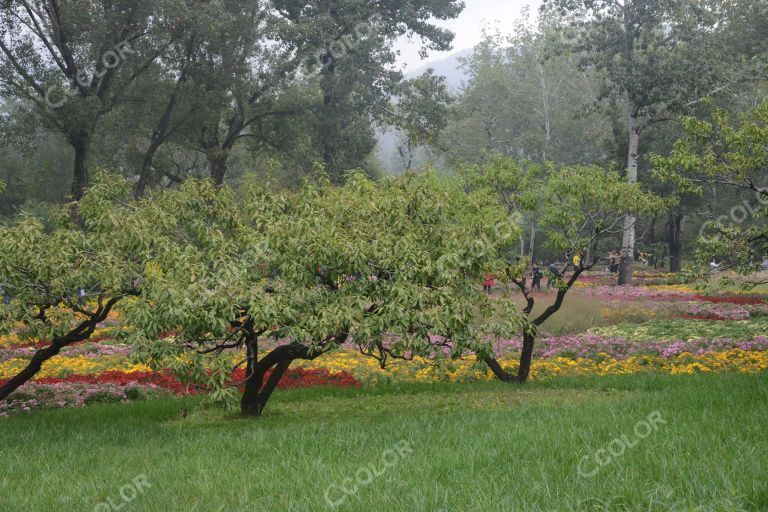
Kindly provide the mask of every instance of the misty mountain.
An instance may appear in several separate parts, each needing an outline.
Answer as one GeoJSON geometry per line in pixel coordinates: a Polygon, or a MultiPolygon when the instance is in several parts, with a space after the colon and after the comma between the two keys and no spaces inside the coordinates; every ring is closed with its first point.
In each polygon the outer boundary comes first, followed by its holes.
{"type": "Polygon", "coordinates": [[[466,80],[466,75],[464,71],[461,67],[460,59],[470,56],[473,52],[473,49],[464,49],[453,54],[443,59],[428,63],[406,74],[406,78],[413,78],[423,73],[431,68],[434,69],[436,75],[445,76],[448,87],[455,94],[459,92],[463,84],[466,80]]]}
{"type": "MultiPolygon", "coordinates": [[[[429,69],[433,69],[436,75],[446,77],[446,82],[449,89],[453,94],[459,94],[467,77],[461,66],[461,59],[469,56],[473,53],[473,49],[467,49],[456,52],[445,58],[428,63],[410,72],[406,73],[405,77],[409,79],[421,75],[429,69]]],[[[378,145],[376,156],[383,170],[393,173],[401,173],[403,166],[397,151],[397,135],[394,130],[384,130],[378,134],[378,145]]]]}

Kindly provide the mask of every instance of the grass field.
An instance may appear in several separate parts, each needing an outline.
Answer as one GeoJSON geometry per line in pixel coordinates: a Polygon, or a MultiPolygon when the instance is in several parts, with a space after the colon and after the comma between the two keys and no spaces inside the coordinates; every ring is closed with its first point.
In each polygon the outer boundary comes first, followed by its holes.
{"type": "Polygon", "coordinates": [[[583,377],[535,382],[518,389],[497,382],[470,384],[414,384],[357,389],[314,388],[277,393],[261,420],[244,420],[220,411],[200,411],[192,398],[162,400],[45,411],[6,418],[1,425],[0,511],[279,511],[357,510],[361,511],[672,510],[768,510],[768,374],[759,375],[583,377]]]}

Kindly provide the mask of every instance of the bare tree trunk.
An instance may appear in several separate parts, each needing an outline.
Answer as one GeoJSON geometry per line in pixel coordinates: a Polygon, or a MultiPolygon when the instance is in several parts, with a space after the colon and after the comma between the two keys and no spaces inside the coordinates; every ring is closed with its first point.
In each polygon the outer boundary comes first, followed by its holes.
{"type": "Polygon", "coordinates": [[[13,392],[34,377],[40,370],[43,364],[54,356],[58,355],[63,347],[56,345],[50,345],[35,352],[27,366],[24,368],[0,387],[0,400],[4,400],[13,392]]]}
{"type": "Polygon", "coordinates": [[[83,196],[89,182],[89,176],[87,166],[87,159],[89,147],[89,139],[88,135],[80,135],[71,142],[75,153],[73,179],[71,191],[73,201],[79,201],[83,196]]]}
{"type": "MultiPolygon", "coordinates": [[[[296,359],[312,360],[319,356],[322,352],[311,353],[309,347],[295,343],[280,346],[270,351],[262,360],[249,362],[249,371],[244,386],[244,392],[241,398],[241,413],[245,416],[251,416],[255,417],[261,415],[272,393],[290,365],[296,359]],[[267,372],[271,369],[272,371],[266,383],[264,382],[267,372]]],[[[255,343],[246,342],[249,357],[257,352],[255,343]]]]}
{"type": "Polygon", "coordinates": [[[677,273],[682,272],[682,221],[684,216],[680,206],[669,210],[669,229],[668,242],[670,257],[670,272],[677,273]]]}
{"type": "MultiPolygon", "coordinates": [[[[323,114],[326,118],[322,121],[328,124],[328,117],[335,116],[337,106],[335,99],[334,88],[336,87],[335,80],[335,71],[336,61],[334,56],[330,52],[323,57],[323,65],[321,85],[323,96],[323,114]]],[[[327,128],[320,136],[320,140],[323,150],[323,161],[327,172],[336,180],[337,150],[338,150],[336,137],[336,133],[328,133],[327,128]]]]}
{"type": "Polygon", "coordinates": [[[182,70],[181,74],[169,98],[162,116],[156,128],[153,132],[150,140],[150,144],[145,154],[134,195],[136,199],[143,197],[149,178],[154,157],[156,153],[168,137],[171,118],[178,102],[182,86],[187,81],[187,70],[186,65],[182,70]]]}
{"type": "MultiPolygon", "coordinates": [[[[624,227],[618,285],[624,285],[631,284],[633,271],[634,253],[636,238],[636,223],[637,219],[634,214],[627,214],[624,219],[624,227]]],[[[628,119],[629,139],[627,174],[627,181],[631,184],[637,184],[638,178],[639,127],[637,109],[632,105],[628,119]]]]}

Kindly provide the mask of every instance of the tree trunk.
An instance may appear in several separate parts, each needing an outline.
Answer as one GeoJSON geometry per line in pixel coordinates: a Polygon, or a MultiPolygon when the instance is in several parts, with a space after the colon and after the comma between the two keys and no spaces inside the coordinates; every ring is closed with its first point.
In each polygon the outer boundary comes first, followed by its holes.
{"type": "MultiPolygon", "coordinates": [[[[627,214],[624,219],[624,226],[621,259],[619,273],[619,285],[624,285],[631,284],[632,279],[636,234],[635,230],[637,221],[636,216],[632,214],[627,214]]],[[[639,127],[637,113],[637,109],[633,106],[628,117],[629,141],[627,173],[627,181],[631,184],[636,184],[638,180],[639,127]]]]}
{"type": "MultiPolygon", "coordinates": [[[[244,392],[241,398],[241,413],[245,416],[260,416],[264,409],[269,398],[287,369],[295,359],[313,360],[323,352],[310,353],[309,347],[296,343],[279,346],[268,353],[264,358],[255,363],[256,346],[252,343],[247,342],[246,347],[249,359],[249,368],[253,369],[248,375],[244,384],[244,392]],[[272,371],[266,383],[263,381],[270,368],[272,371]]],[[[342,341],[349,335],[345,333],[342,341]]]]}
{"type": "Polygon", "coordinates": [[[89,179],[87,167],[87,158],[89,146],[89,137],[86,135],[81,135],[71,142],[75,152],[73,180],[71,189],[72,199],[77,202],[82,198],[88,185],[89,179]]]}
{"type": "Polygon", "coordinates": [[[525,383],[529,376],[532,359],[532,355],[535,342],[535,336],[530,333],[524,333],[523,340],[523,347],[521,352],[520,361],[517,377],[517,381],[521,383],[525,383]]]}
{"type": "Polygon", "coordinates": [[[682,272],[682,221],[684,216],[680,207],[669,210],[669,229],[668,242],[670,257],[670,272],[677,273],[682,272]]]}
{"type": "MultiPolygon", "coordinates": [[[[549,306],[537,317],[531,323],[531,328],[523,330],[523,344],[519,361],[519,366],[517,374],[510,374],[504,369],[495,357],[490,356],[485,359],[486,363],[497,378],[503,382],[524,384],[529,377],[536,334],[540,326],[546,322],[549,318],[560,310],[566,295],[578,279],[582,272],[587,268],[591,268],[594,264],[589,264],[586,268],[583,266],[576,269],[564,288],[559,290],[554,303],[549,306]]],[[[524,311],[526,315],[532,312],[534,304],[534,297],[527,296],[528,304],[524,311]]]]}
{"type": "Polygon", "coordinates": [[[187,81],[187,68],[184,67],[178,80],[169,98],[164,111],[155,130],[153,132],[150,140],[150,144],[145,154],[139,176],[134,195],[136,199],[143,197],[148,182],[151,169],[155,154],[167,139],[172,115],[177,105],[182,86],[187,81]]]}
{"type": "Polygon", "coordinates": [[[241,413],[245,416],[256,417],[260,416],[264,409],[268,400],[282,377],[294,359],[289,357],[280,360],[272,367],[260,362],[255,365],[253,373],[246,379],[244,390],[241,400],[241,413]],[[272,371],[266,383],[264,383],[264,378],[271,367],[272,371]]]}
{"type": "Polygon", "coordinates": [[[223,186],[224,182],[224,177],[227,171],[227,162],[229,154],[228,151],[218,148],[207,154],[210,172],[210,176],[213,180],[216,186],[219,187],[223,186]]]}
{"type": "Polygon", "coordinates": [[[263,409],[264,404],[259,401],[259,392],[262,388],[265,372],[260,368],[254,367],[246,379],[244,387],[244,392],[241,398],[241,413],[245,416],[259,416],[263,409]]]}
{"type": "Polygon", "coordinates": [[[150,145],[145,154],[140,171],[139,178],[136,185],[134,193],[134,198],[139,199],[143,196],[149,180],[149,176],[153,160],[156,153],[160,146],[161,145],[154,142],[154,135],[153,140],[150,145]]]}
{"type": "Polygon", "coordinates": [[[58,355],[63,347],[58,345],[50,345],[50,346],[40,349],[35,352],[27,366],[0,387],[0,400],[4,400],[13,392],[34,377],[40,370],[43,364],[54,356],[58,355]]]}
{"type": "Polygon", "coordinates": [[[337,143],[337,134],[332,132],[331,126],[338,121],[336,118],[337,103],[335,97],[335,73],[336,59],[330,52],[323,57],[323,69],[321,73],[321,88],[323,96],[323,114],[324,118],[321,122],[322,129],[320,135],[320,142],[323,149],[323,162],[325,165],[325,169],[332,177],[335,181],[337,178],[337,154],[338,150],[337,143]]]}
{"type": "Polygon", "coordinates": [[[84,341],[91,337],[99,323],[103,322],[122,297],[118,296],[110,299],[93,314],[89,314],[87,319],[83,321],[65,335],[54,337],[50,345],[36,351],[27,366],[0,387],[0,400],[7,398],[10,394],[35,376],[46,361],[59,354],[62,349],[74,343],[84,341]]]}

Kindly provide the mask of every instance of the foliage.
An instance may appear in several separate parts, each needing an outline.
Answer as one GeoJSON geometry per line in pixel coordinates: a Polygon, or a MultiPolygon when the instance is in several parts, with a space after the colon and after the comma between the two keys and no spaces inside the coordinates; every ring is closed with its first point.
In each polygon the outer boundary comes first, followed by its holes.
{"type": "Polygon", "coordinates": [[[402,92],[392,112],[393,124],[400,132],[401,143],[398,147],[398,151],[402,160],[406,171],[412,171],[415,150],[421,146],[439,147],[439,136],[448,124],[449,107],[453,99],[447,88],[444,77],[436,76],[430,70],[417,78],[404,81],[401,88],[402,92]]]}
{"type": "Polygon", "coordinates": [[[462,66],[467,76],[467,82],[455,105],[453,118],[443,137],[449,161],[456,164],[478,163],[496,153],[515,158],[523,158],[540,163],[548,160],[563,164],[606,164],[606,142],[611,136],[610,112],[603,116],[591,110],[599,83],[597,74],[592,70],[579,70],[577,54],[554,55],[550,49],[551,41],[561,38],[564,20],[542,14],[535,25],[525,13],[510,36],[486,32],[483,40],[463,62],[462,66]]]}
{"type": "Polygon", "coordinates": [[[42,341],[53,341],[74,332],[85,332],[84,321],[93,335],[97,324],[88,324],[90,318],[104,314],[97,323],[104,320],[111,309],[110,301],[121,297],[132,290],[141,271],[141,264],[127,248],[120,246],[123,238],[92,218],[107,214],[99,200],[110,194],[110,189],[95,186],[88,199],[83,202],[82,209],[89,229],[85,232],[74,225],[66,211],[59,211],[57,227],[49,232],[39,220],[31,216],[23,216],[11,225],[0,225],[0,283],[13,300],[0,308],[0,332],[6,333],[21,326],[17,334],[21,339],[32,338],[42,341]],[[86,292],[85,298],[94,299],[88,304],[81,303],[78,296],[80,288],[86,292]]]}
{"type": "MultiPolygon", "coordinates": [[[[205,182],[185,184],[182,190],[160,193],[134,210],[145,219],[170,219],[166,229],[156,222],[150,237],[155,248],[143,256],[148,262],[141,297],[123,306],[126,322],[138,328],[130,338],[142,348],[140,355],[152,364],[170,367],[208,386],[220,388],[232,371],[230,357],[214,355],[225,345],[245,347],[246,327],[264,337],[277,336],[305,348],[308,357],[316,357],[351,337],[361,350],[385,364],[388,359],[433,354],[438,338],[455,342],[457,355],[468,346],[477,350],[487,321],[496,316],[496,308],[475,287],[483,272],[498,265],[499,251],[516,231],[500,209],[477,193],[466,197],[458,187],[440,184],[433,176],[412,176],[376,184],[359,175],[351,175],[346,186],[338,188],[322,183],[306,186],[295,194],[264,191],[253,183],[238,199],[228,189],[217,192],[205,182]],[[159,334],[173,330],[176,337],[157,342],[159,334]]],[[[509,306],[510,316],[499,327],[515,322],[509,306]]]]}
{"type": "MultiPolygon", "coordinates": [[[[743,275],[748,275],[760,269],[768,255],[768,231],[765,220],[768,193],[759,181],[764,178],[768,155],[768,102],[754,109],[736,125],[724,111],[716,111],[711,121],[689,118],[683,120],[687,135],[675,144],[673,151],[667,157],[655,156],[654,161],[656,172],[660,178],[672,183],[684,193],[701,194],[705,188],[720,185],[748,191],[754,194],[751,199],[736,207],[738,211],[729,217],[723,216],[704,225],[696,256],[700,269],[705,271],[712,260],[724,263],[722,269],[733,268],[743,275]]],[[[759,276],[745,282],[745,287],[754,286],[761,283],[759,276]]]]}
{"type": "Polygon", "coordinates": [[[534,215],[540,226],[548,236],[548,246],[559,254],[585,252],[603,238],[622,233],[623,227],[620,222],[626,212],[652,212],[662,205],[661,200],[639,187],[626,183],[616,170],[592,166],[565,166],[548,163],[543,165],[513,159],[497,154],[481,165],[463,166],[461,173],[470,185],[494,195],[505,208],[519,219],[526,213],[534,215]]]}

